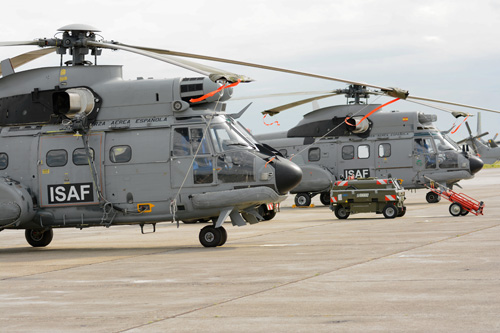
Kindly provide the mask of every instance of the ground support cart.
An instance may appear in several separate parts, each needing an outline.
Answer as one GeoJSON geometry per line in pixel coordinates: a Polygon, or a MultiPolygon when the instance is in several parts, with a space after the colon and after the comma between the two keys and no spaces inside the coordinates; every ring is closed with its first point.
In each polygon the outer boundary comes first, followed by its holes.
{"type": "Polygon", "coordinates": [[[483,215],[484,202],[476,200],[465,194],[456,192],[443,185],[436,182],[427,177],[426,178],[430,180],[430,186],[426,185],[430,191],[434,192],[435,194],[450,201],[449,211],[452,216],[466,216],[469,212],[475,215],[483,215]]]}
{"type": "Polygon", "coordinates": [[[383,214],[386,218],[402,217],[406,211],[406,207],[404,206],[405,192],[398,180],[392,179],[360,178],[360,179],[337,181],[332,187],[330,192],[331,200],[330,208],[339,219],[346,219],[350,214],[372,212],[379,214],[383,214]]]}

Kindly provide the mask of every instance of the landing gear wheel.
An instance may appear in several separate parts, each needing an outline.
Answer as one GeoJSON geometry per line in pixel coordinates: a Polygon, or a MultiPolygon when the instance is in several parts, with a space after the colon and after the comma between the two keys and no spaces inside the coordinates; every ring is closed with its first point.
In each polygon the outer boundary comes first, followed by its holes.
{"type": "Polygon", "coordinates": [[[330,204],[330,194],[328,192],[324,192],[320,194],[320,200],[322,204],[326,206],[330,204]]]}
{"type": "Polygon", "coordinates": [[[274,211],[267,211],[265,215],[263,217],[265,221],[268,221],[272,219],[276,216],[276,212],[274,211]]]}
{"type": "Polygon", "coordinates": [[[462,209],[460,214],[461,216],[465,216],[470,212],[468,211],[462,207],[462,209]]]}
{"type": "Polygon", "coordinates": [[[397,215],[398,217],[399,212],[397,208],[394,204],[390,203],[389,203],[384,207],[382,212],[385,218],[391,219],[396,217],[397,215]]]}
{"type": "Polygon", "coordinates": [[[221,246],[225,244],[227,240],[227,232],[222,226],[218,228],[215,229],[218,230],[221,232],[221,239],[218,245],[219,246],[221,246]]]}
{"type": "Polygon", "coordinates": [[[350,213],[348,210],[341,205],[337,205],[334,212],[336,217],[339,219],[346,219],[349,217],[350,213]]]}
{"type": "Polygon", "coordinates": [[[449,211],[452,216],[460,216],[462,211],[462,208],[460,204],[456,203],[452,203],[449,207],[449,211]]]}
{"type": "Polygon", "coordinates": [[[400,217],[404,216],[406,212],[406,206],[404,206],[400,209],[399,210],[398,208],[399,212],[397,216],[400,217]]]}
{"type": "Polygon", "coordinates": [[[214,247],[219,246],[222,240],[223,234],[223,233],[220,229],[223,227],[217,228],[211,225],[209,225],[204,227],[200,230],[199,239],[201,244],[205,247],[214,247]]]}
{"type": "Polygon", "coordinates": [[[440,197],[439,195],[431,191],[426,194],[426,199],[428,203],[435,203],[439,202],[441,198],[440,197]]]}
{"type": "Polygon", "coordinates": [[[295,197],[295,202],[296,206],[300,206],[302,207],[309,206],[311,203],[311,196],[307,193],[298,193],[295,197]]]}
{"type": "Polygon", "coordinates": [[[47,230],[39,229],[26,229],[25,232],[25,237],[27,241],[31,246],[36,247],[44,247],[48,245],[52,241],[53,237],[53,230],[51,229],[45,229],[47,230]]]}
{"type": "Polygon", "coordinates": [[[268,210],[267,205],[265,204],[263,204],[258,207],[258,213],[263,217],[264,221],[268,221],[272,219],[276,216],[276,212],[273,210],[268,210]]]}

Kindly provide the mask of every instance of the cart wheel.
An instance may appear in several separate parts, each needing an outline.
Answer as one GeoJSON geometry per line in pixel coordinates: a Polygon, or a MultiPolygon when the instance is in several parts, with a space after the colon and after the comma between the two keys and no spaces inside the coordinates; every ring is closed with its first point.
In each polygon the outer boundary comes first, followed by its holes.
{"type": "Polygon", "coordinates": [[[394,204],[390,203],[389,203],[384,207],[382,212],[386,219],[387,218],[395,218],[397,215],[398,217],[399,212],[397,208],[394,204]]]}
{"type": "Polygon", "coordinates": [[[462,211],[462,208],[460,204],[456,203],[452,203],[449,207],[449,211],[452,216],[460,216],[462,211]]]}
{"type": "Polygon", "coordinates": [[[340,219],[346,219],[349,217],[350,213],[348,210],[341,205],[337,205],[334,212],[337,218],[340,219]]]}
{"type": "Polygon", "coordinates": [[[440,197],[439,195],[431,191],[426,194],[426,199],[428,203],[435,203],[439,202],[441,198],[440,197]]]}
{"type": "Polygon", "coordinates": [[[402,206],[402,208],[397,210],[399,210],[399,212],[397,216],[400,217],[404,216],[406,212],[406,206],[402,206]]]}
{"type": "Polygon", "coordinates": [[[307,193],[298,193],[295,197],[295,202],[296,206],[300,206],[302,207],[309,206],[311,203],[311,196],[307,193]]]}
{"type": "Polygon", "coordinates": [[[462,216],[464,216],[468,214],[470,212],[466,210],[467,209],[462,208],[460,214],[462,216]]]}

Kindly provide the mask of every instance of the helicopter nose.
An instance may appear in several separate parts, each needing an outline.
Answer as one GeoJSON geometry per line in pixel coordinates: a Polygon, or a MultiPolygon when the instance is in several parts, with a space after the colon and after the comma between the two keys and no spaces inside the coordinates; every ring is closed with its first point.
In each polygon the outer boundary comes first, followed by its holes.
{"type": "Polygon", "coordinates": [[[284,158],[276,157],[273,161],[273,167],[275,168],[276,180],[276,186],[279,193],[283,195],[287,193],[299,184],[302,178],[302,170],[294,163],[284,158]]]}
{"type": "Polygon", "coordinates": [[[470,170],[473,175],[482,169],[484,164],[482,160],[479,158],[475,156],[469,156],[470,170]]]}

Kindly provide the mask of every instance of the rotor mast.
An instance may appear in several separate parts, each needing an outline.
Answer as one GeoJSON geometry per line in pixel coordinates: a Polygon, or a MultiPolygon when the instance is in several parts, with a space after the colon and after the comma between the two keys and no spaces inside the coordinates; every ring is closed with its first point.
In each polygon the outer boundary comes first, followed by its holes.
{"type": "Polygon", "coordinates": [[[362,98],[367,100],[368,99],[370,94],[369,90],[367,90],[366,86],[357,85],[353,84],[355,85],[350,85],[348,88],[341,90],[341,93],[345,93],[345,97],[348,99],[353,99],[355,100],[349,103],[357,104],[355,105],[361,104],[361,100],[362,98]]]}
{"type": "Polygon", "coordinates": [[[65,55],[68,49],[73,58],[71,61],[66,62],[67,65],[79,66],[92,64],[90,62],[85,60],[85,56],[89,54],[89,50],[95,58],[100,55],[102,51],[96,47],[88,46],[87,42],[89,41],[96,42],[96,36],[95,32],[99,32],[101,31],[89,25],[79,24],[71,24],[63,27],[57,30],[63,32],[63,36],[62,39],[48,39],[42,40],[45,42],[44,46],[56,46],[57,48],[56,52],[61,55],[61,63],[62,61],[62,56],[65,55]]]}

